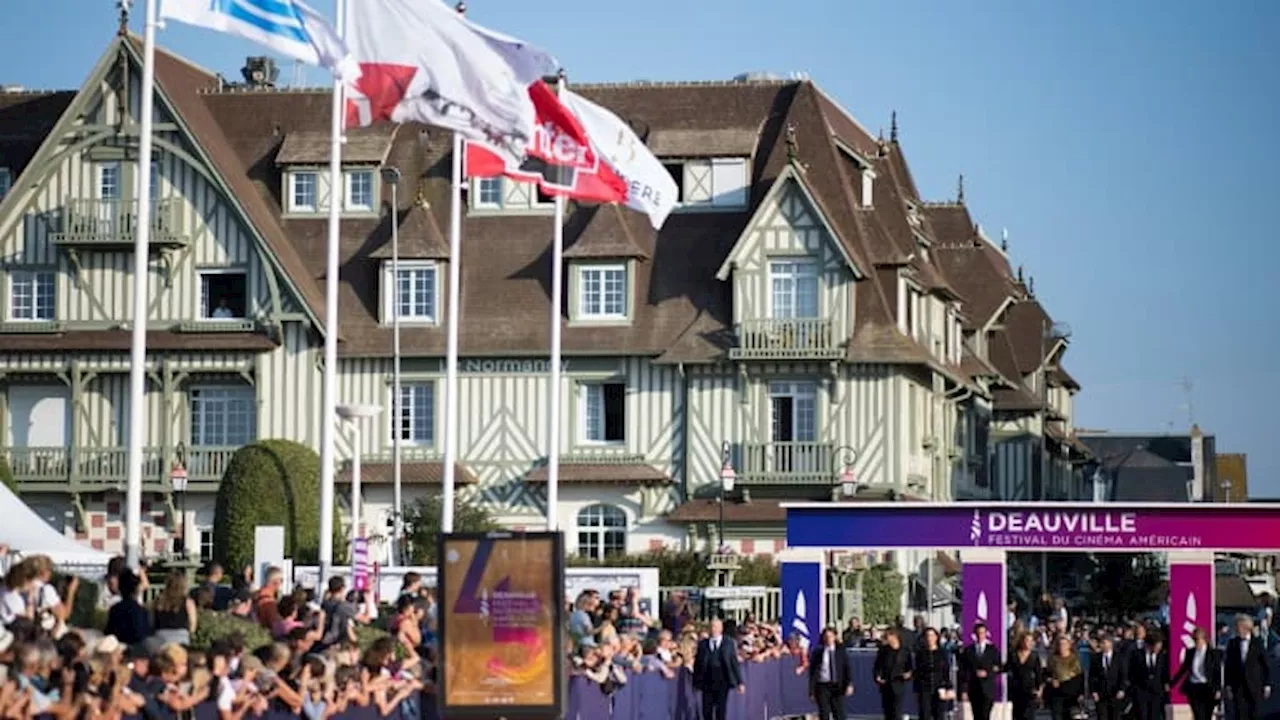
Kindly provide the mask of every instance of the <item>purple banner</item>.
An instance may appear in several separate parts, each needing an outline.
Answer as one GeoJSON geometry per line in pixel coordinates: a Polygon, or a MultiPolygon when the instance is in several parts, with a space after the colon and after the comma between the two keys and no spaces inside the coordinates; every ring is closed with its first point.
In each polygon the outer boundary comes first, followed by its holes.
{"type": "MultiPolygon", "coordinates": [[[[1170,661],[1175,669],[1180,662],[1184,649],[1194,646],[1193,634],[1197,628],[1205,631],[1211,646],[1214,641],[1215,607],[1214,589],[1215,581],[1215,567],[1211,560],[1205,563],[1179,563],[1171,561],[1169,571],[1169,647],[1170,661]]],[[[1174,704],[1186,704],[1187,700],[1180,688],[1180,683],[1171,688],[1171,699],[1174,704]]]]}
{"type": "MultiPolygon", "coordinates": [[[[1000,652],[1003,660],[1007,644],[1006,631],[1006,566],[1002,563],[978,563],[964,562],[962,573],[962,619],[965,645],[974,642],[973,629],[979,621],[987,626],[989,640],[1000,652]]],[[[1002,697],[1003,679],[998,679],[997,697],[1002,697]]]]}
{"type": "Polygon", "coordinates": [[[356,537],[353,542],[353,589],[360,593],[370,588],[368,540],[362,537],[356,537]]]}
{"type": "Polygon", "coordinates": [[[1096,504],[1009,503],[984,505],[916,503],[800,504],[787,507],[787,545],[792,547],[833,548],[955,548],[971,547],[1071,552],[1125,552],[1197,550],[1280,552],[1280,507],[1210,504],[1180,505],[1106,505],[1104,510],[1096,504]]]}

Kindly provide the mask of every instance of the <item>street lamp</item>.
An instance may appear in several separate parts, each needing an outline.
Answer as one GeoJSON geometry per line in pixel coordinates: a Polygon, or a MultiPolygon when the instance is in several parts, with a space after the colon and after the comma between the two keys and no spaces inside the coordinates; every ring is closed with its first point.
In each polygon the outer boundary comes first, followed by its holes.
{"type": "Polygon", "coordinates": [[[1233,485],[1229,479],[1224,479],[1221,483],[1221,487],[1224,493],[1224,500],[1226,504],[1230,504],[1231,500],[1231,492],[1233,485]]]}
{"type": "Polygon", "coordinates": [[[352,525],[351,532],[351,551],[352,577],[356,574],[355,559],[355,543],[360,536],[361,518],[361,465],[362,443],[361,421],[381,414],[382,408],[376,405],[356,404],[354,405],[341,405],[336,407],[336,414],[352,428],[352,445],[351,510],[352,525]]]}
{"type": "Polygon", "coordinates": [[[859,453],[853,448],[848,446],[842,446],[834,450],[832,455],[833,461],[833,466],[842,468],[838,477],[841,497],[851,498],[856,495],[858,488],[854,467],[859,453]]]}
{"type": "Polygon", "coordinates": [[[179,505],[178,550],[179,557],[186,558],[188,552],[187,548],[185,528],[186,520],[185,501],[189,478],[187,470],[182,459],[186,452],[181,442],[176,450],[177,458],[173,464],[170,475],[171,487],[178,500],[179,505]]]}
{"type": "Polygon", "coordinates": [[[391,292],[395,293],[392,300],[393,350],[393,385],[391,407],[393,422],[393,503],[392,562],[399,564],[398,557],[402,550],[403,534],[402,491],[402,437],[403,433],[401,372],[401,324],[399,246],[398,228],[399,222],[398,197],[398,185],[402,174],[395,166],[385,166],[381,172],[383,182],[389,186],[391,195],[390,214],[392,252],[392,274],[393,280],[391,292]]]}
{"type": "Polygon", "coordinates": [[[720,500],[718,538],[720,547],[717,551],[728,552],[728,546],[725,540],[725,505],[727,496],[733,492],[736,480],[736,472],[732,465],[731,458],[731,444],[726,440],[722,445],[722,466],[720,472],[720,500]]]}

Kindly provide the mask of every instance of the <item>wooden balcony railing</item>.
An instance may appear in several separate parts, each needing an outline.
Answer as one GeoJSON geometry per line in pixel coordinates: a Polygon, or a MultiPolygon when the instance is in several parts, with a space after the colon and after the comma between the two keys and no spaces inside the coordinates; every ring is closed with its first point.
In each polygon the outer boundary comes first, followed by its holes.
{"type": "MultiPolygon", "coordinates": [[[[63,491],[93,492],[124,487],[128,474],[128,449],[124,447],[15,447],[0,449],[0,456],[6,457],[15,480],[22,490],[58,492],[63,491]]],[[[218,484],[237,447],[196,446],[187,450],[185,462],[189,481],[193,487],[207,486],[200,489],[211,489],[218,484]]],[[[143,457],[143,484],[151,491],[169,490],[171,471],[177,456],[172,448],[166,453],[161,447],[145,447],[143,457]]]]}
{"type": "Polygon", "coordinates": [[[743,445],[742,469],[738,474],[741,482],[748,485],[832,485],[836,477],[834,468],[836,447],[832,444],[816,442],[773,442],[769,443],[748,443],[743,445]]]}
{"type": "MultiPolygon", "coordinates": [[[[137,201],[79,199],[68,201],[63,209],[60,228],[54,235],[54,243],[84,247],[116,247],[132,245],[140,222],[137,201]]],[[[181,232],[178,204],[174,201],[161,199],[152,202],[150,244],[159,247],[185,246],[186,239],[181,232]]]]}
{"type": "Polygon", "coordinates": [[[736,345],[729,350],[732,359],[786,359],[831,360],[840,358],[844,352],[834,336],[831,320],[816,318],[799,319],[761,319],[745,321],[736,327],[736,345]]]}

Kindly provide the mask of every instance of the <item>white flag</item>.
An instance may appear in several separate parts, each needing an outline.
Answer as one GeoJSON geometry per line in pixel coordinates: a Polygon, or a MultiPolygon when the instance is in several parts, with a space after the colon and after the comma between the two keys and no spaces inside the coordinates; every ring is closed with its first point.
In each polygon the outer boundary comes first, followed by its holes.
{"type": "Polygon", "coordinates": [[[560,95],[561,102],[573,112],[585,130],[600,158],[606,161],[626,180],[628,187],[626,205],[648,215],[654,228],[659,230],[678,202],[678,189],[669,172],[628,125],[610,111],[564,88],[560,95]]]}
{"type": "Polygon", "coordinates": [[[270,50],[306,63],[327,68],[340,78],[351,83],[359,74],[358,67],[342,41],[324,17],[299,0],[161,0],[160,17],[241,37],[258,43],[270,50]]]}
{"type": "Polygon", "coordinates": [[[518,81],[527,85],[549,76],[557,75],[560,68],[558,61],[547,52],[518,39],[484,27],[463,18],[470,29],[478,35],[510,65],[518,81]]]}
{"type": "Polygon", "coordinates": [[[466,139],[485,142],[520,157],[533,132],[536,114],[527,89],[507,60],[461,16],[438,0],[361,0],[349,3],[348,41],[361,69],[361,79],[348,89],[347,125],[367,125],[379,120],[427,123],[459,132],[466,139]]]}

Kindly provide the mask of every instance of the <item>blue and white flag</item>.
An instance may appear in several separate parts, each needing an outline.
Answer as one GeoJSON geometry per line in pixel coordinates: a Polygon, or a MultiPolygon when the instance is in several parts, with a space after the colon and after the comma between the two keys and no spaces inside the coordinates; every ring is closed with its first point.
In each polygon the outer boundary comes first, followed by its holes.
{"type": "Polygon", "coordinates": [[[340,79],[349,82],[361,76],[359,66],[331,25],[323,16],[299,0],[162,0],[160,15],[164,18],[241,37],[265,46],[269,50],[305,63],[328,68],[340,79]]]}

